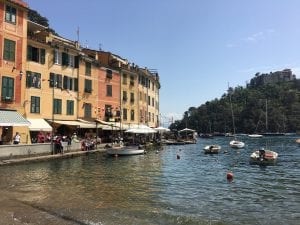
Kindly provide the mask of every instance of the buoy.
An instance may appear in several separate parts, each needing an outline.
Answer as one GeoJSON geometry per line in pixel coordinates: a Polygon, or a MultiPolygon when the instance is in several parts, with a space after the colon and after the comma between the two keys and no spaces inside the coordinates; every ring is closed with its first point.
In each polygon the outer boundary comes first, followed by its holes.
{"type": "Polygon", "coordinates": [[[177,154],[177,159],[180,159],[180,155],[177,154]]]}
{"type": "Polygon", "coordinates": [[[158,152],[160,151],[156,150],[156,154],[160,153],[158,152]]]}
{"type": "Polygon", "coordinates": [[[227,175],[227,180],[232,181],[234,176],[232,172],[228,172],[227,175]]]}

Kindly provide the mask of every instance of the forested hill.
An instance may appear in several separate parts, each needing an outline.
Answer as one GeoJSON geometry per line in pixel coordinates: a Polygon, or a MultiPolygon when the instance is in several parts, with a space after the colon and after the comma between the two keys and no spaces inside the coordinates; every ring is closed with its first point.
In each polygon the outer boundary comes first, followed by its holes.
{"type": "Polygon", "coordinates": [[[249,133],[272,132],[300,132],[300,80],[296,79],[288,82],[282,82],[274,84],[269,84],[253,87],[244,88],[244,87],[229,88],[228,93],[223,94],[221,98],[207,102],[198,107],[191,107],[184,114],[182,120],[178,120],[171,124],[169,128],[178,130],[186,127],[197,130],[198,133],[204,133],[221,132],[219,133],[233,132],[233,122],[231,110],[232,105],[235,124],[236,133],[249,133]]]}

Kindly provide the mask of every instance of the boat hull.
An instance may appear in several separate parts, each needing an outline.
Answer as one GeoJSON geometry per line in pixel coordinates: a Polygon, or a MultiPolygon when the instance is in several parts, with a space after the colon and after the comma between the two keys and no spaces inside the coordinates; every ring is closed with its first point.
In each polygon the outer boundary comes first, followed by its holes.
{"type": "Polygon", "coordinates": [[[239,149],[244,148],[245,144],[245,143],[240,141],[234,140],[230,142],[230,146],[233,148],[235,148],[239,149]]]}
{"type": "Polygon", "coordinates": [[[264,156],[262,157],[259,152],[259,150],[255,150],[250,156],[250,163],[253,164],[275,164],[276,162],[278,157],[278,153],[275,152],[270,150],[264,150],[265,152],[264,156]]]}
{"type": "Polygon", "coordinates": [[[106,151],[108,155],[114,155],[112,156],[118,155],[123,156],[136,155],[140,155],[145,153],[145,150],[143,149],[139,149],[137,146],[136,148],[130,147],[122,147],[120,148],[111,148],[106,150],[108,151],[106,151]]]}
{"type": "Polygon", "coordinates": [[[205,154],[218,154],[221,149],[221,146],[217,145],[208,145],[203,148],[205,149],[203,149],[205,154]]]}

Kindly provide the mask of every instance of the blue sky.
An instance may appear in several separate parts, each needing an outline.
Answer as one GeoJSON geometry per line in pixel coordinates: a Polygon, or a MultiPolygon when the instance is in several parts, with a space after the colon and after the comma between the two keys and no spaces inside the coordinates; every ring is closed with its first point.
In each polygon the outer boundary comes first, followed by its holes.
{"type": "Polygon", "coordinates": [[[61,1],[55,0],[48,1],[34,0],[26,0],[30,7],[49,19],[51,27],[63,37],[73,40],[77,40],[76,29],[80,28],[80,44],[98,50],[100,45],[102,50],[112,52],[140,66],[155,69],[159,72],[162,87],[160,91],[160,110],[165,124],[171,118],[180,119],[185,111],[190,107],[197,107],[206,102],[220,97],[227,89],[228,83],[232,86],[243,86],[258,72],[265,73],[290,68],[299,79],[300,69],[300,1],[296,0],[205,0],[108,0],[90,0],[86,1],[78,0],[61,1]]]}

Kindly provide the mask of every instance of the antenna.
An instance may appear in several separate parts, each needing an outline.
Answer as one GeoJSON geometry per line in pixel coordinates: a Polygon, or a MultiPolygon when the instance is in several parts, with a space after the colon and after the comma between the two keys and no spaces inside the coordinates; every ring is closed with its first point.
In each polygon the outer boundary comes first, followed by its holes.
{"type": "Polygon", "coordinates": [[[102,45],[103,44],[99,43],[99,51],[103,50],[102,49],[102,45]]]}
{"type": "Polygon", "coordinates": [[[80,30],[78,25],[77,29],[76,34],[77,32],[77,41],[79,44],[79,38],[80,30]]]}

